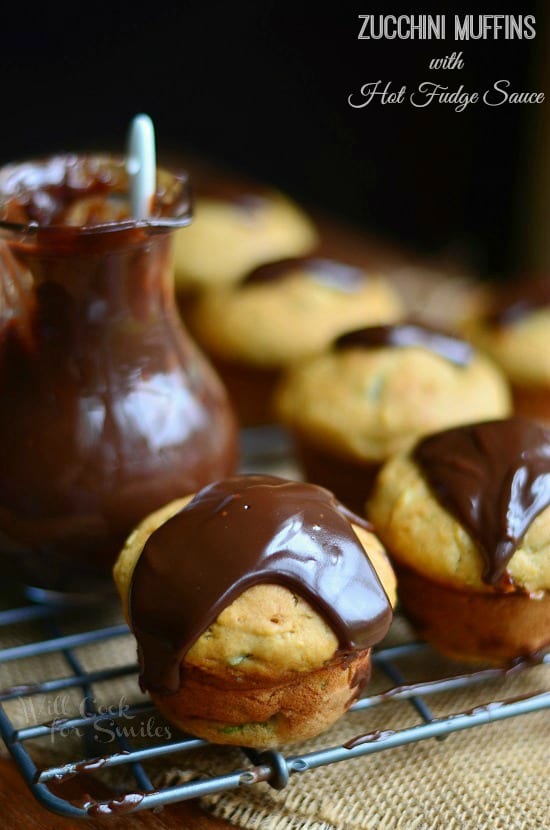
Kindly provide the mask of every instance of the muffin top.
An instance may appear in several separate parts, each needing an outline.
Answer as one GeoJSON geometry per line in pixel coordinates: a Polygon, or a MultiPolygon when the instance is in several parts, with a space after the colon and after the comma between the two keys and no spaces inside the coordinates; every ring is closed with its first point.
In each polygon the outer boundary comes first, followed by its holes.
{"type": "Polygon", "coordinates": [[[467,344],[458,338],[425,326],[404,323],[395,325],[376,326],[348,333],[340,337],[330,350],[290,370],[277,392],[275,402],[280,419],[308,442],[344,458],[378,462],[407,447],[421,436],[452,425],[508,415],[510,411],[510,398],[507,384],[501,373],[489,359],[477,353],[467,344]]]}
{"type": "Polygon", "coordinates": [[[317,244],[317,233],[312,222],[296,204],[276,190],[252,188],[225,187],[198,195],[195,201],[193,224],[176,236],[175,253],[176,287],[180,290],[201,290],[229,285],[239,280],[251,269],[263,262],[283,257],[305,254],[317,244]]]}
{"type": "Polygon", "coordinates": [[[244,675],[250,680],[289,675],[324,665],[336,652],[368,648],[384,636],[391,621],[391,606],[387,593],[394,598],[394,578],[382,548],[363,520],[350,514],[328,491],[316,486],[272,476],[235,476],[204,488],[189,501],[176,503],[149,517],[130,538],[115,567],[115,579],[139,647],[142,685],[147,689],[171,692],[179,689],[180,663],[204,669],[230,682],[244,675]]]}
{"type": "Polygon", "coordinates": [[[398,561],[433,579],[459,587],[467,586],[476,590],[506,592],[520,590],[533,594],[550,589],[550,431],[527,419],[515,417],[466,425],[439,432],[420,440],[409,454],[393,457],[381,470],[367,512],[376,523],[382,539],[398,561]]]}
{"type": "Polygon", "coordinates": [[[550,386],[550,362],[548,358],[550,351],[550,278],[537,277],[522,281],[507,290],[502,290],[493,299],[482,316],[466,323],[465,330],[470,338],[493,358],[516,386],[550,386]]]}
{"type": "Polygon", "coordinates": [[[239,284],[225,290],[203,295],[196,307],[192,322],[193,329],[211,353],[233,361],[268,368],[280,368],[313,355],[326,348],[336,336],[353,327],[398,320],[402,315],[402,303],[394,288],[380,275],[367,273],[362,269],[332,260],[315,257],[300,257],[267,263],[255,269],[239,284]]]}

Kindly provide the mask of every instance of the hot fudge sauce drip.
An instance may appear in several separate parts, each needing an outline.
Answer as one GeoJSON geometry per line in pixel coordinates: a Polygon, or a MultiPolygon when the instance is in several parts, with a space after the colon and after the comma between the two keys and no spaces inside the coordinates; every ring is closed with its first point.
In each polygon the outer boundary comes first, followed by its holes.
{"type": "Polygon", "coordinates": [[[250,586],[260,583],[274,583],[286,586],[310,602],[332,626],[344,650],[365,649],[378,642],[388,630],[392,617],[391,606],[373,567],[351,526],[348,515],[330,492],[316,486],[269,476],[251,475],[230,478],[203,488],[186,507],[154,532],[147,541],[134,572],[130,598],[131,622],[140,647],[142,684],[145,688],[171,692],[178,690],[180,662],[189,648],[227,606],[250,586]]]}
{"type": "Polygon", "coordinates": [[[526,419],[514,417],[508,419],[463,426],[447,430],[425,438],[418,443],[413,452],[413,458],[439,502],[457,518],[477,544],[485,560],[483,580],[490,585],[506,589],[506,568],[531,523],[550,503],[550,430],[526,419]]]}

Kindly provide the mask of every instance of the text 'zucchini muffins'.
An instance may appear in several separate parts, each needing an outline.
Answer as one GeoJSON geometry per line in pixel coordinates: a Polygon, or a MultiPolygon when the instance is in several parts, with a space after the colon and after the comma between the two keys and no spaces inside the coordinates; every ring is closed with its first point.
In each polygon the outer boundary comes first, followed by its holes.
{"type": "Polygon", "coordinates": [[[180,728],[215,742],[258,747],[270,747],[313,736],[327,728],[346,711],[370,676],[370,648],[384,636],[390,626],[395,589],[394,575],[381,545],[363,520],[353,516],[323,488],[269,476],[238,476],[209,485],[191,499],[175,502],[147,518],[128,540],[113,573],[129,623],[137,639],[141,682],[165,717],[180,728]]]}
{"type": "Polygon", "coordinates": [[[533,421],[518,417],[462,426],[421,439],[410,454],[393,457],[380,472],[368,511],[393,560],[397,571],[400,603],[421,634],[445,653],[463,658],[506,659],[530,654],[550,645],[550,431],[533,421]]]}
{"type": "Polygon", "coordinates": [[[339,498],[358,512],[362,512],[375,477],[382,463],[394,454],[410,446],[418,437],[452,425],[508,415],[511,407],[508,386],[502,374],[490,360],[479,354],[463,340],[422,325],[404,323],[395,325],[375,326],[350,332],[337,339],[332,349],[292,369],[283,381],[276,397],[276,404],[281,421],[291,430],[308,479],[331,489],[339,498]]]}
{"type": "Polygon", "coordinates": [[[467,333],[476,344],[490,355],[501,368],[511,382],[515,413],[550,422],[550,276],[540,278],[521,281],[506,291],[501,290],[484,315],[466,325],[467,333]]]}
{"type": "Polygon", "coordinates": [[[282,372],[292,365],[322,351],[340,334],[354,327],[399,320],[403,311],[402,303],[397,293],[384,277],[344,263],[318,257],[302,257],[282,260],[265,264],[253,270],[243,281],[229,288],[202,295],[188,321],[196,339],[212,359],[227,387],[243,424],[247,425],[272,421],[271,400],[274,388],[282,372]]]}

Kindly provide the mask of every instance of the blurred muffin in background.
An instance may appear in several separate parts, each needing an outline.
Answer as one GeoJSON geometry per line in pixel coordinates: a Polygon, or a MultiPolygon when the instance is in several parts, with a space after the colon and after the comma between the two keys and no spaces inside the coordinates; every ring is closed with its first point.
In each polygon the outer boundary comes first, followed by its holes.
{"type": "Polygon", "coordinates": [[[373,326],[349,332],[339,337],[329,350],[291,369],[281,383],[275,401],[279,418],[291,431],[307,479],[331,489],[339,499],[358,512],[362,512],[380,466],[391,456],[405,449],[421,436],[457,424],[506,416],[512,410],[508,385],[503,375],[490,359],[476,352],[472,346],[459,338],[419,324],[400,323],[393,325],[373,326]]]}
{"type": "Polygon", "coordinates": [[[455,331],[461,328],[464,320],[477,317],[485,306],[490,292],[486,282],[482,282],[471,272],[450,263],[440,265],[428,260],[421,263],[413,264],[409,263],[391,267],[387,269],[388,276],[403,298],[409,315],[419,322],[455,331]]]}
{"type": "Polygon", "coordinates": [[[399,320],[404,310],[399,295],[383,276],[333,260],[316,257],[287,258],[262,265],[252,271],[238,284],[202,294],[188,319],[190,328],[197,341],[215,364],[226,386],[242,424],[247,426],[273,421],[272,397],[275,386],[284,371],[290,366],[322,351],[341,333],[355,327],[399,320]]]}
{"type": "Polygon", "coordinates": [[[469,320],[464,327],[465,333],[478,347],[490,355],[508,377],[511,384],[515,411],[519,414],[550,422],[550,276],[538,276],[521,281],[506,289],[495,290],[482,314],[469,320]]]}
{"type": "Polygon", "coordinates": [[[177,234],[175,249],[176,292],[182,298],[210,289],[225,287],[238,281],[251,269],[263,262],[284,257],[297,256],[310,252],[319,240],[314,224],[304,211],[287,196],[275,189],[231,180],[222,176],[205,180],[199,176],[196,181],[192,178],[195,193],[193,222],[184,233],[177,234]]]}

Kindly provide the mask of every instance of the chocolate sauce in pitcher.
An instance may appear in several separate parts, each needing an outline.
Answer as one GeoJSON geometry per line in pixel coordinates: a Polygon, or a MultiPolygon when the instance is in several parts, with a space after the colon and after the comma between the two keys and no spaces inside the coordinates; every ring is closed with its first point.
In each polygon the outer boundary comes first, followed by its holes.
{"type": "Polygon", "coordinates": [[[110,578],[110,568],[127,534],[149,511],[234,471],[237,459],[235,421],[220,382],[181,324],[173,299],[171,233],[191,221],[187,177],[158,170],[158,184],[149,220],[133,220],[129,215],[124,161],[110,157],[63,156],[0,169],[0,536],[0,549],[15,574],[30,585],[61,591],[89,591],[110,578]]]}

